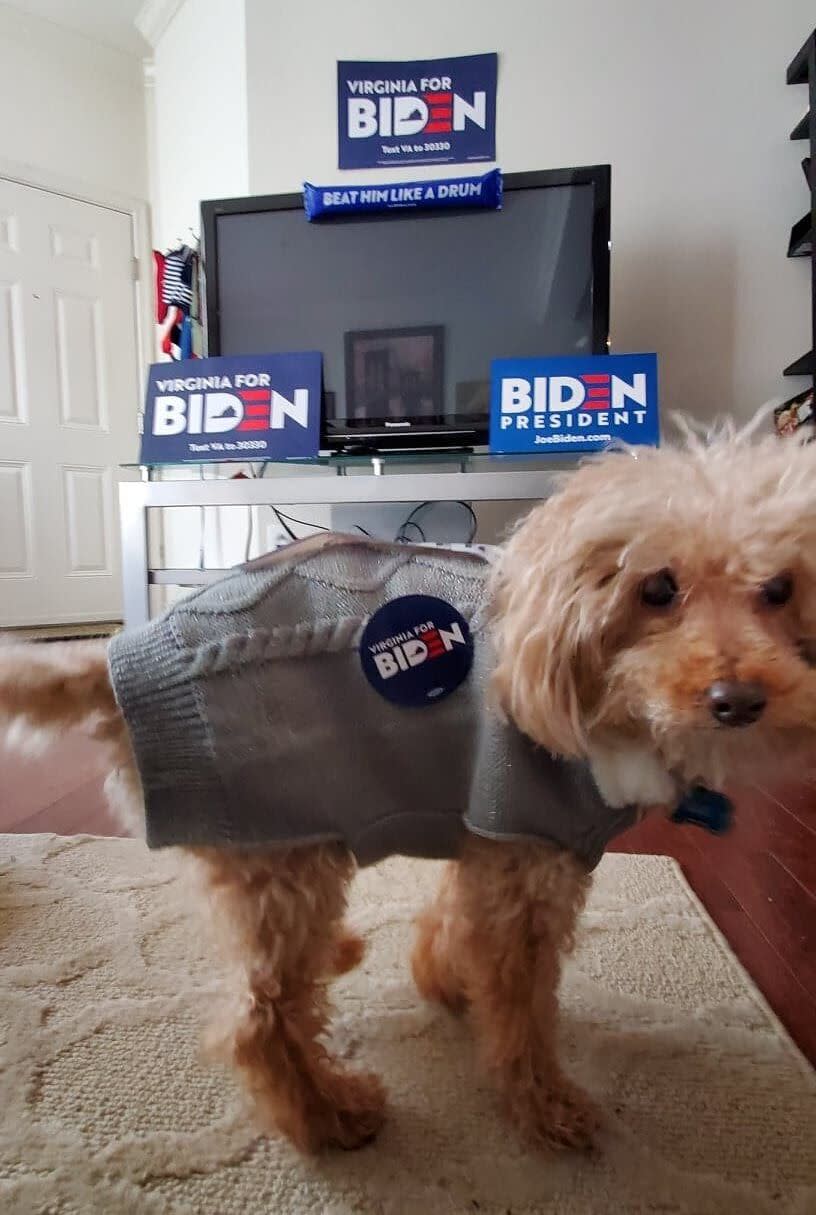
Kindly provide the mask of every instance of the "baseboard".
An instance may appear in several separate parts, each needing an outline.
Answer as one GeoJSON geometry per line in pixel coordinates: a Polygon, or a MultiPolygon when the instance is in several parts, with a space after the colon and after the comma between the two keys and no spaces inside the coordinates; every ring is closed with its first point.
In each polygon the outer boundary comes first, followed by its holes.
{"type": "Polygon", "coordinates": [[[6,637],[14,640],[37,641],[58,641],[103,639],[112,636],[122,627],[121,622],[94,622],[86,624],[76,623],[72,624],[30,627],[14,627],[2,631],[6,637]]]}

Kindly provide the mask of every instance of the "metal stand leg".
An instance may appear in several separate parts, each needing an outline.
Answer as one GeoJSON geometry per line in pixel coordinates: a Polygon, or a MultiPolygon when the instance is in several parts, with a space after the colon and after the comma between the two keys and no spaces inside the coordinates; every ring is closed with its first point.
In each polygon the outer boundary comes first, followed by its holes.
{"type": "Polygon", "coordinates": [[[139,627],[149,621],[148,551],[147,509],[145,503],[145,482],[125,482],[120,484],[119,491],[123,593],[123,614],[125,627],[129,629],[139,627]]]}

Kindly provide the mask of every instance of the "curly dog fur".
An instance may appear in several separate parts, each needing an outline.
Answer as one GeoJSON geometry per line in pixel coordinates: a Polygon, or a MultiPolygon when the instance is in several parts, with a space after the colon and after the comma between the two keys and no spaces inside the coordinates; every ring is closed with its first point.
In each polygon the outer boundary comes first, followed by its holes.
{"type": "MultiPolygon", "coordinates": [[[[671,448],[606,455],[568,476],[559,492],[532,511],[503,549],[493,586],[497,702],[533,740],[559,754],[587,757],[607,801],[653,808],[693,781],[751,780],[784,764],[787,773],[805,768],[812,747],[816,704],[816,449],[772,440],[755,444],[733,432],[671,448]],[[713,719],[707,690],[723,679],[761,686],[768,707],[749,729],[728,729],[713,719]],[[663,603],[644,591],[656,578],[663,603]]],[[[304,1152],[332,1145],[354,1149],[377,1135],[386,1100],[378,1077],[349,1071],[332,1057],[324,1039],[330,1016],[329,982],[361,960],[364,945],[343,923],[353,860],[338,844],[265,852],[197,849],[191,855],[223,936],[223,955],[236,971],[234,1003],[213,1037],[243,1078],[263,1127],[284,1132],[304,1152]]],[[[500,844],[473,837],[446,873],[436,901],[420,917],[412,965],[422,995],[470,1018],[482,1058],[511,1120],[533,1144],[588,1146],[599,1117],[592,1103],[561,1070],[557,1043],[559,978],[591,877],[574,857],[543,844],[500,844]]],[[[110,688],[104,644],[73,644],[0,648],[0,713],[19,742],[81,726],[108,749],[111,771],[106,787],[113,809],[132,832],[138,833],[142,796],[126,732],[110,688]]]]}

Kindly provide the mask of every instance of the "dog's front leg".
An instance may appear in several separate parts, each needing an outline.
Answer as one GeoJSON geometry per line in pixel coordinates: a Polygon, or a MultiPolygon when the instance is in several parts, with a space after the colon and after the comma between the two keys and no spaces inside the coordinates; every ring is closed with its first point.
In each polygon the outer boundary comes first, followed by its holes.
{"type": "Polygon", "coordinates": [[[563,955],[571,949],[576,918],[585,901],[590,879],[586,869],[573,857],[547,845],[491,843],[475,839],[469,840],[459,867],[458,886],[465,931],[457,935],[463,954],[456,964],[470,1006],[483,1061],[494,1078],[509,1117],[527,1139],[544,1146],[588,1148],[599,1120],[590,1099],[564,1074],[559,1063],[557,1043],[558,1013],[557,992],[563,955]]]}

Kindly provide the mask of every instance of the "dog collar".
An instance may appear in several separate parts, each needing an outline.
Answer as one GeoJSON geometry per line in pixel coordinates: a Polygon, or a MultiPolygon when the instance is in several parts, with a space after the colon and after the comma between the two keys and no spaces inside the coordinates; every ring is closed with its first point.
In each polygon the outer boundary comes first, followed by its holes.
{"type": "Polygon", "coordinates": [[[671,817],[670,821],[679,824],[689,823],[703,828],[715,834],[724,834],[731,829],[733,814],[733,803],[723,794],[699,785],[689,790],[681,800],[671,817]]]}

